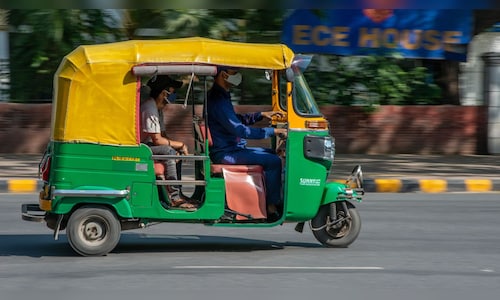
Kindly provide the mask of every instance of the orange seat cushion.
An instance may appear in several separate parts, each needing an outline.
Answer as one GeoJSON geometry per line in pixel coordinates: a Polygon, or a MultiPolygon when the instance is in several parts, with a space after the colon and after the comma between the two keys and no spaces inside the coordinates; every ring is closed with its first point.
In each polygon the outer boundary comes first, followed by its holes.
{"type": "Polygon", "coordinates": [[[250,172],[262,173],[264,168],[260,165],[238,165],[218,164],[212,164],[211,167],[211,172],[215,174],[223,173],[223,169],[226,170],[233,172],[249,173],[250,172]]]}
{"type": "Polygon", "coordinates": [[[155,174],[156,176],[160,176],[164,175],[165,171],[164,164],[158,161],[154,161],[154,168],[155,174]]]}

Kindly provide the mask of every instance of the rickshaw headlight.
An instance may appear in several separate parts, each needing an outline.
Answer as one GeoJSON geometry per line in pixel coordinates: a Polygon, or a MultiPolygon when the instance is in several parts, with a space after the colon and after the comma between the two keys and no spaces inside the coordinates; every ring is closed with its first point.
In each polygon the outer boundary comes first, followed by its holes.
{"type": "Polygon", "coordinates": [[[306,158],[311,159],[315,159],[328,160],[333,161],[335,153],[335,142],[333,137],[327,136],[306,136],[304,139],[304,154],[306,158]]]}

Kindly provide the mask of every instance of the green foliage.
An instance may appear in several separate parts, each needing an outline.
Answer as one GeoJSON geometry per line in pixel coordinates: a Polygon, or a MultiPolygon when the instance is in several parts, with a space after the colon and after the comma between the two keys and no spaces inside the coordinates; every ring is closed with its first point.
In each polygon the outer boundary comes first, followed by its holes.
{"type": "Polygon", "coordinates": [[[121,35],[120,30],[111,26],[114,22],[111,14],[103,10],[70,10],[40,9],[38,10],[10,10],[8,20],[13,30],[10,34],[10,67],[11,71],[10,78],[11,85],[10,92],[11,98],[20,102],[43,101],[51,101],[52,93],[53,76],[62,58],[68,53],[81,44],[87,44],[100,43],[115,40],[121,35]]]}
{"type": "MultiPolygon", "coordinates": [[[[51,100],[53,75],[63,57],[81,44],[93,44],[128,39],[151,39],[199,36],[226,40],[248,42],[277,43],[281,41],[281,29],[286,10],[252,9],[174,9],[72,10],[40,9],[36,10],[9,10],[9,25],[14,30],[10,34],[11,97],[17,101],[51,100]]],[[[363,105],[370,107],[379,104],[440,104],[441,91],[433,81],[431,74],[425,67],[417,65],[418,60],[411,60],[394,57],[372,56],[356,57],[345,57],[333,56],[317,56],[305,74],[315,97],[319,104],[363,105]]],[[[241,88],[235,92],[237,98],[241,97],[244,104],[256,104],[267,103],[270,92],[270,83],[264,79],[264,69],[253,72],[245,72],[241,88]]]]}
{"type": "Polygon", "coordinates": [[[313,61],[305,75],[316,99],[319,104],[360,105],[405,105],[428,104],[440,104],[441,90],[433,81],[429,71],[424,67],[414,65],[417,61],[391,57],[374,56],[352,57],[329,56],[322,56],[313,61]]]}

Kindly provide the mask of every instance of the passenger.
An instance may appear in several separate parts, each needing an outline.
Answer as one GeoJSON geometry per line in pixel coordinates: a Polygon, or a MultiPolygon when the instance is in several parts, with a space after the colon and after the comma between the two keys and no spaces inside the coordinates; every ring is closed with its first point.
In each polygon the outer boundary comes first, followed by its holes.
{"type": "MultiPolygon", "coordinates": [[[[172,140],[162,135],[162,129],[165,128],[162,111],[169,102],[169,98],[174,99],[171,95],[175,95],[175,89],[182,87],[183,82],[174,80],[166,75],[157,75],[150,79],[146,85],[150,88],[150,98],[143,103],[140,108],[141,112],[141,142],[147,144],[155,155],[176,155],[177,153],[185,155],[189,154],[188,149],[184,142],[172,140]]],[[[168,186],[169,193],[169,197],[173,207],[189,210],[197,209],[197,205],[182,195],[180,186],[168,186]]],[[[165,178],[168,180],[175,180],[179,179],[176,163],[175,159],[163,160],[165,167],[165,178]]]]}
{"type": "Polygon", "coordinates": [[[280,158],[272,149],[246,147],[246,139],[263,139],[282,134],[286,134],[286,129],[269,127],[263,128],[248,127],[264,117],[270,119],[275,115],[282,115],[278,112],[260,112],[245,114],[236,114],[231,101],[230,88],[241,83],[242,77],[237,68],[227,67],[219,67],[212,87],[208,93],[207,119],[211,134],[212,142],[210,149],[210,158],[214,163],[225,164],[252,164],[264,166],[268,220],[274,222],[280,218],[278,207],[281,203],[281,177],[282,163],[280,158]]]}

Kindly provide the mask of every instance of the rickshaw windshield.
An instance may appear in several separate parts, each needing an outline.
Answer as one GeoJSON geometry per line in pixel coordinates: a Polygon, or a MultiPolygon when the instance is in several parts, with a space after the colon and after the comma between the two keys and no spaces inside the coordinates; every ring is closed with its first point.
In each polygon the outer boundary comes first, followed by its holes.
{"type": "Polygon", "coordinates": [[[293,92],[294,96],[294,100],[293,102],[295,111],[300,115],[311,116],[320,116],[322,115],[317,105],[306,81],[303,75],[298,67],[294,66],[292,68],[294,72],[294,87],[293,92]]]}
{"type": "MultiPolygon", "coordinates": [[[[293,98],[294,108],[297,113],[301,115],[314,117],[321,116],[321,113],[316,103],[308,85],[302,73],[306,70],[310,63],[312,58],[312,55],[295,55],[291,69],[293,72],[293,98]]],[[[282,70],[279,78],[280,100],[280,106],[285,110],[287,110],[287,81],[291,79],[287,75],[287,70],[282,70]]]]}

